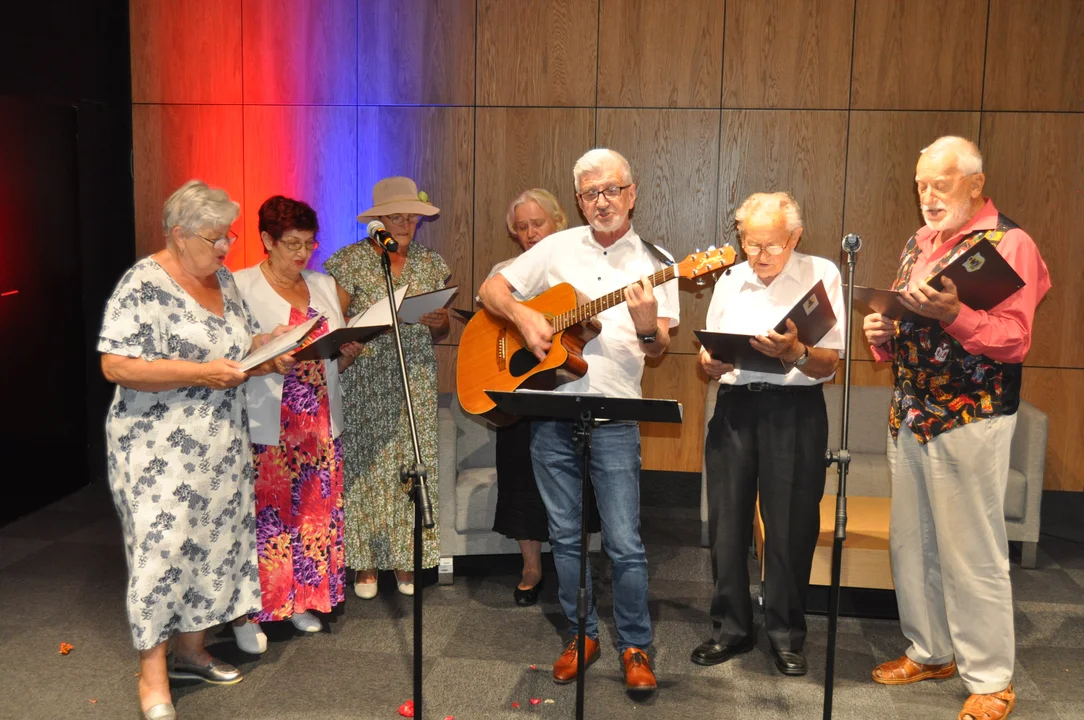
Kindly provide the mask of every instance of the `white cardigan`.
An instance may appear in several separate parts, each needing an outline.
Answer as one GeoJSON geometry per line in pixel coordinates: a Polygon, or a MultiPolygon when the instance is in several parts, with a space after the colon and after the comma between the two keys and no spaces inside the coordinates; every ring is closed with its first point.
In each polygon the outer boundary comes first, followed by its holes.
{"type": "MultiPolygon", "coordinates": [[[[251,442],[267,445],[278,445],[280,441],[283,376],[275,372],[266,375],[250,378],[246,383],[246,396],[251,442]]],[[[258,265],[233,273],[242,296],[263,332],[269,332],[279,325],[288,324],[292,305],[271,288],[258,265]]],[[[302,276],[308,287],[311,306],[327,318],[329,332],[345,326],[333,277],[317,272],[303,269],[302,276]]],[[[339,437],[343,428],[342,401],[337,360],[324,361],[328,392],[333,437],[339,437]]]]}

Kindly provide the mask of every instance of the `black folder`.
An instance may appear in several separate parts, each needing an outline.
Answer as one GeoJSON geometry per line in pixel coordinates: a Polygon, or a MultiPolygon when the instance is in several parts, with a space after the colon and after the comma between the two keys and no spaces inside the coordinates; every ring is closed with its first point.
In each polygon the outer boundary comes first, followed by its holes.
{"type": "Polygon", "coordinates": [[[713,359],[734,365],[734,369],[784,375],[790,370],[780,359],[767,356],[760,352],[749,344],[753,336],[697,330],[694,332],[701,344],[708,352],[713,359]]]}
{"type": "Polygon", "coordinates": [[[948,277],[955,283],[960,302],[975,310],[990,310],[1026,285],[1022,279],[989,241],[984,238],[926,282],[937,291],[943,290],[942,278],[948,277]]]}
{"type": "Polygon", "coordinates": [[[790,319],[796,325],[798,340],[805,345],[814,346],[835,326],[837,320],[822,281],[818,281],[811,290],[806,293],[774,328],[777,333],[783,334],[787,331],[786,320],[790,319]]]}
{"type": "Polygon", "coordinates": [[[340,346],[348,342],[357,342],[364,343],[386,330],[390,329],[389,325],[375,327],[369,326],[339,328],[319,338],[310,344],[294,353],[294,358],[299,361],[308,361],[322,359],[337,359],[341,353],[340,346]]]}
{"type": "MultiPolygon", "coordinates": [[[[939,292],[943,290],[942,277],[948,277],[956,284],[958,297],[961,303],[975,310],[991,310],[1024,286],[1024,282],[1011,266],[988,240],[983,239],[958,257],[937,274],[927,279],[926,283],[939,292]]],[[[899,291],[854,286],[855,298],[870,309],[892,319],[899,319],[910,313],[899,301],[899,291]]]]}

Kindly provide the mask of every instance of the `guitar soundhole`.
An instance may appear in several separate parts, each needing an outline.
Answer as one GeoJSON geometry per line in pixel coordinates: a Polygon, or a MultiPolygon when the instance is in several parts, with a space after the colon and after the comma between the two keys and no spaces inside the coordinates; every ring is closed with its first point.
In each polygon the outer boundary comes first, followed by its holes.
{"type": "Polygon", "coordinates": [[[538,365],[540,361],[527,349],[521,348],[511,355],[509,366],[509,373],[514,377],[520,377],[527,374],[538,365]]]}

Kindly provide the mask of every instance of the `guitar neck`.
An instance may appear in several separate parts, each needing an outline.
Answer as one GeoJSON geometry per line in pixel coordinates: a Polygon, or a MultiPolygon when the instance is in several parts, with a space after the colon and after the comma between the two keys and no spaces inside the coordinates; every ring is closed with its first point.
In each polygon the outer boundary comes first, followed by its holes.
{"type": "MultiPolygon", "coordinates": [[[[551,325],[556,333],[592,318],[614,306],[625,302],[624,287],[602,296],[572,310],[558,315],[551,320],[551,325]]],[[[650,278],[652,285],[657,286],[675,278],[675,266],[671,265],[654,273],[650,278]]]]}

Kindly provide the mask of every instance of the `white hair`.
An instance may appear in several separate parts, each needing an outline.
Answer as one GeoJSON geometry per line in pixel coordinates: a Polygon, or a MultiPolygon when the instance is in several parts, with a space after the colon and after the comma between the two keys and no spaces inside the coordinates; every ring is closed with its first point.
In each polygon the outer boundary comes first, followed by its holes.
{"type": "Polygon", "coordinates": [[[535,202],[553,219],[557,232],[566,229],[568,225],[567,215],[557,199],[548,191],[542,188],[533,188],[523,192],[514,199],[508,209],[506,220],[508,231],[514,238],[515,211],[518,206],[527,202],[535,202]]]}
{"type": "Polygon", "coordinates": [[[956,165],[958,170],[965,175],[983,173],[983,161],[981,153],[975,143],[965,138],[957,136],[942,136],[926,147],[921,150],[920,157],[927,154],[935,156],[950,152],[956,154],[956,165]]]}
{"type": "Polygon", "coordinates": [[[211,187],[202,181],[193,178],[181,186],[166,200],[163,211],[163,227],[165,235],[169,235],[174,227],[180,227],[189,234],[193,234],[204,228],[222,229],[230,227],[240,214],[240,205],[229,198],[225,190],[211,187]]]}
{"type": "Polygon", "coordinates": [[[632,184],[633,180],[631,168],[627,159],[618,152],[605,148],[595,148],[584,154],[575,164],[573,169],[575,189],[579,194],[581,180],[584,175],[603,172],[616,165],[621,177],[621,184],[632,184]]]}
{"type": "Polygon", "coordinates": [[[787,232],[792,233],[803,226],[800,207],[796,200],[788,192],[777,192],[773,193],[755,193],[747,197],[735,213],[735,219],[738,231],[740,236],[744,235],[744,225],[751,217],[767,215],[772,218],[782,214],[786,220],[787,232]]]}

